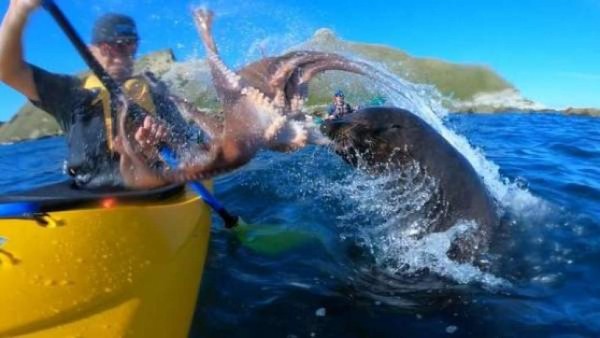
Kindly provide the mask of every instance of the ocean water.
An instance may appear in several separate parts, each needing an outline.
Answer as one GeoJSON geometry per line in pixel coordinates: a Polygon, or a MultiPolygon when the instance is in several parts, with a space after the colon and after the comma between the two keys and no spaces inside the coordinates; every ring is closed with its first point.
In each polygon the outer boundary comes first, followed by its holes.
{"type": "MultiPolygon", "coordinates": [[[[368,177],[352,169],[326,148],[309,147],[292,154],[262,153],[248,165],[215,181],[216,194],[229,209],[255,225],[250,231],[250,237],[242,238],[223,228],[219,219],[215,218],[210,250],[190,337],[596,337],[600,336],[600,128],[600,119],[545,114],[441,115],[431,121],[462,152],[474,165],[499,203],[503,216],[503,223],[495,230],[491,248],[478,264],[461,264],[447,260],[445,254],[450,233],[427,237],[419,241],[406,241],[396,235],[401,224],[394,223],[395,210],[412,202],[413,196],[398,198],[380,178],[368,177]],[[284,244],[267,250],[256,244],[274,239],[283,238],[284,244]]],[[[0,146],[0,192],[20,190],[62,180],[62,162],[67,150],[61,137],[0,146]]]]}

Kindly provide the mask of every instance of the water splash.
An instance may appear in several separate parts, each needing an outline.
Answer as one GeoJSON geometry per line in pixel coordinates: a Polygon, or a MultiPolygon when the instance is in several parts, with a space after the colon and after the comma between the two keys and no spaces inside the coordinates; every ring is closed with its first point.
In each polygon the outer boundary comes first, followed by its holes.
{"type": "Polygon", "coordinates": [[[409,110],[424,120],[439,133],[468,160],[482,178],[486,186],[496,200],[500,202],[502,206],[518,214],[535,209],[540,213],[546,213],[550,207],[543,201],[530,194],[526,189],[518,184],[501,177],[498,166],[486,158],[483,151],[472,146],[466,137],[460,135],[445,125],[444,120],[448,113],[442,104],[442,95],[432,86],[412,83],[396,75],[387,69],[385,65],[359,59],[352,55],[344,55],[363,67],[368,75],[374,81],[368,84],[377,92],[382,93],[388,99],[387,104],[409,110]]]}
{"type": "Polygon", "coordinates": [[[391,273],[414,274],[424,270],[453,280],[458,283],[480,283],[489,288],[505,287],[509,284],[504,280],[486,272],[470,263],[459,263],[449,258],[448,254],[453,242],[460,240],[469,241],[479,225],[473,222],[459,222],[444,232],[431,232],[432,227],[439,219],[440,213],[427,209],[428,203],[437,194],[437,182],[423,173],[416,163],[401,171],[379,176],[370,176],[361,172],[350,173],[345,179],[338,183],[332,183],[326,189],[326,194],[331,196],[337,193],[347,212],[338,217],[339,226],[344,230],[343,236],[352,238],[370,253],[377,267],[391,273]]]}
{"type": "Polygon", "coordinates": [[[454,240],[465,237],[479,226],[473,222],[460,222],[444,232],[431,233],[419,239],[404,232],[396,232],[390,235],[383,241],[377,244],[377,260],[389,271],[396,273],[416,273],[425,269],[438,275],[450,278],[458,283],[465,284],[478,282],[489,288],[508,287],[509,283],[503,279],[482,271],[477,267],[469,263],[462,263],[449,259],[448,253],[454,240]]]}
{"type": "MultiPolygon", "coordinates": [[[[289,157],[275,157],[270,159],[269,181],[278,183],[273,186],[263,187],[283,199],[293,200],[295,204],[312,205],[315,213],[335,213],[330,220],[337,229],[341,242],[356,245],[368,256],[367,261],[351,259],[347,267],[357,272],[356,280],[368,280],[360,289],[377,293],[373,296],[380,298],[392,288],[396,290],[407,289],[413,283],[420,283],[418,276],[425,271],[460,284],[476,283],[490,289],[506,288],[508,282],[472,264],[453,261],[448,256],[451,245],[457,238],[466,240],[477,227],[476,223],[460,222],[444,232],[431,233],[430,228],[437,221],[438,213],[431,213],[427,202],[436,196],[437,182],[423,173],[416,163],[409,165],[403,170],[374,175],[345,166],[338,157],[323,149],[310,148],[289,157]],[[377,269],[376,277],[371,275],[371,269],[377,269]],[[390,278],[394,279],[392,285],[386,285],[390,278]],[[369,288],[386,290],[378,293],[369,288]],[[381,273],[388,275],[381,279],[381,273]]],[[[448,284],[427,282],[428,289],[444,288],[448,284]]],[[[265,181],[244,173],[249,181],[265,181]]]]}

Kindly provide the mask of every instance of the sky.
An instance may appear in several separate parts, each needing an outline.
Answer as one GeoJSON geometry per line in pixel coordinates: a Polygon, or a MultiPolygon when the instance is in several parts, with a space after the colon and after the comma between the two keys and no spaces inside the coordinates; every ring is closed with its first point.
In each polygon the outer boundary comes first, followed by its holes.
{"type": "MultiPolygon", "coordinates": [[[[189,14],[192,8],[201,6],[213,9],[216,15],[214,25],[215,37],[224,60],[232,67],[240,66],[258,57],[261,51],[276,54],[311,37],[317,28],[332,28],[338,36],[346,40],[387,45],[404,51],[414,56],[440,59],[455,63],[483,65],[490,67],[521,91],[524,96],[552,108],[579,107],[600,107],[600,0],[441,0],[353,1],[262,0],[252,1],[222,0],[197,1],[121,0],[55,0],[87,42],[95,19],[105,12],[121,12],[131,15],[136,19],[142,40],[139,54],[171,47],[179,60],[205,56],[189,14]]],[[[48,14],[40,9],[29,19],[24,40],[25,57],[28,62],[54,72],[74,74],[85,69],[84,64],[48,14]]],[[[0,84],[0,121],[7,121],[25,101],[24,97],[4,84],[0,84]]],[[[5,14],[9,1],[0,2],[0,10],[5,14]]]]}

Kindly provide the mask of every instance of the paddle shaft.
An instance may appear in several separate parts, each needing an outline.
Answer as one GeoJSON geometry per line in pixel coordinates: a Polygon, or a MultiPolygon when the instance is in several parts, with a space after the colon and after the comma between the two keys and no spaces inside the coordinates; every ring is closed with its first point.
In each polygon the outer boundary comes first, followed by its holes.
{"type": "MultiPolygon", "coordinates": [[[[239,217],[231,214],[227,211],[224,207],[206,188],[202,183],[196,181],[192,181],[187,183],[197,194],[201,196],[205,203],[209,205],[214,211],[218,213],[223,220],[226,228],[232,228],[236,226],[239,221],[239,217]]],[[[175,155],[172,150],[167,147],[163,147],[160,149],[160,153],[163,159],[171,166],[177,166],[178,162],[175,155]]]]}
{"type": "Polygon", "coordinates": [[[57,23],[82,57],[84,61],[92,71],[96,75],[111,94],[122,95],[122,91],[120,87],[106,71],[93,55],[67,18],[53,0],[43,0],[42,3],[43,8],[47,10],[57,23]]]}
{"type": "MultiPolygon", "coordinates": [[[[53,0],[43,0],[42,5],[52,16],[74,46],[85,62],[92,71],[100,80],[111,95],[112,98],[118,97],[126,99],[121,88],[117,83],[106,71],[93,55],[67,18],[53,0]]],[[[189,183],[192,188],[223,220],[226,228],[231,228],[237,225],[239,221],[239,217],[231,214],[218,201],[200,182],[193,181],[189,183]]],[[[177,161],[175,156],[170,149],[163,147],[161,154],[170,165],[177,165],[177,161]]]]}

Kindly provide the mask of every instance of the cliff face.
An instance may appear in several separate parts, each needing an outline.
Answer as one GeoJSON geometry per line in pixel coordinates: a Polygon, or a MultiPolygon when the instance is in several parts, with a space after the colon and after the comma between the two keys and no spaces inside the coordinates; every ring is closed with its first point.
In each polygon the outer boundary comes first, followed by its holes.
{"type": "Polygon", "coordinates": [[[30,103],[27,103],[16,113],[12,119],[0,127],[0,143],[32,139],[47,136],[57,135],[61,133],[60,127],[52,116],[45,112],[37,108],[30,103]]]}
{"type": "Polygon", "coordinates": [[[522,97],[517,90],[511,88],[498,91],[476,93],[470,100],[447,100],[446,105],[450,111],[457,112],[482,113],[490,113],[506,111],[541,111],[546,110],[546,107],[540,104],[522,97]]]}

